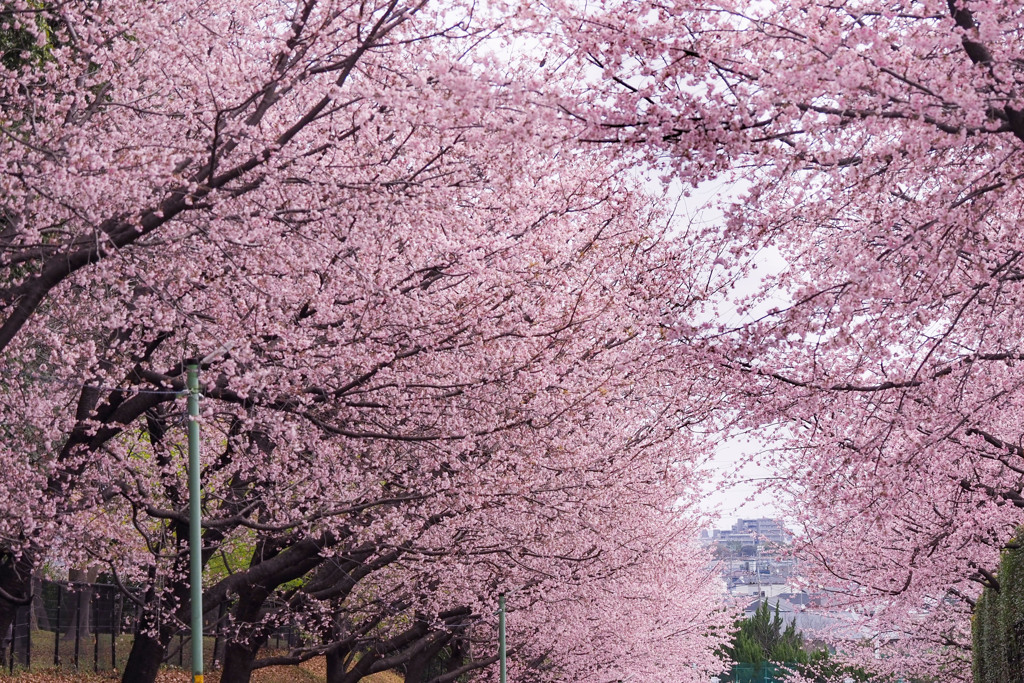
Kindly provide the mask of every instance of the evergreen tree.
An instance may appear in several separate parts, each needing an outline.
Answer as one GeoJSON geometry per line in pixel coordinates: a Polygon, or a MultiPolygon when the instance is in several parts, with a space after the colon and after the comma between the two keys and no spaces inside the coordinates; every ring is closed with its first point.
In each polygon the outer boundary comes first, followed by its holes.
{"type": "Polygon", "coordinates": [[[769,607],[768,602],[764,600],[752,616],[740,622],[732,643],[728,650],[728,655],[733,662],[760,665],[767,661],[779,663],[807,663],[810,654],[805,650],[803,634],[796,629],[795,618],[786,626],[780,614],[780,607],[777,601],[774,610],[769,607]]]}

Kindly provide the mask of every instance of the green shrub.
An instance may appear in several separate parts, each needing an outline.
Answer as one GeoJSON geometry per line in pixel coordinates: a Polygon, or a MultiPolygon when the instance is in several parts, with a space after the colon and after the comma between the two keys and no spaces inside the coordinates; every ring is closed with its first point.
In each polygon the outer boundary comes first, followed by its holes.
{"type": "Polygon", "coordinates": [[[1002,554],[998,574],[998,590],[986,587],[976,604],[972,622],[973,668],[975,683],[1024,683],[1024,547],[1024,532],[1021,532],[1002,554]]]}

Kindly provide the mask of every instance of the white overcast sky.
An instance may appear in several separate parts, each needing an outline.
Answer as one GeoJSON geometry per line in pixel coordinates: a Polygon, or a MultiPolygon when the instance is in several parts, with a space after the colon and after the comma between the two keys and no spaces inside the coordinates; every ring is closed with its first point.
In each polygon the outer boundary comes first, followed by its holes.
{"type": "MultiPolygon", "coordinates": [[[[758,493],[758,486],[774,474],[768,467],[750,463],[749,458],[765,448],[765,444],[740,436],[722,442],[717,448],[710,464],[713,476],[704,501],[704,510],[720,517],[715,528],[728,528],[739,518],[777,517],[783,506],[773,493],[758,493]]],[[[687,197],[679,198],[673,222],[681,226],[692,224],[705,225],[723,222],[723,213],[716,203],[738,199],[741,190],[727,180],[713,180],[701,185],[687,197]]],[[[763,276],[780,272],[786,265],[781,256],[773,249],[761,253],[756,260],[758,267],[754,276],[739,281],[733,291],[736,298],[755,293],[763,276]]],[[[739,325],[784,302],[769,299],[744,316],[726,302],[719,306],[718,316],[730,325],[739,325]]],[[[674,187],[670,191],[677,194],[680,188],[674,187]]]]}

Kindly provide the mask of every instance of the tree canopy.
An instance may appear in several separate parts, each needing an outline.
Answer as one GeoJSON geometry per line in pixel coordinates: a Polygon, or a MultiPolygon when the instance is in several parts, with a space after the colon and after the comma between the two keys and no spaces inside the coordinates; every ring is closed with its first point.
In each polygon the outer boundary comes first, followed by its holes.
{"type": "Polygon", "coordinates": [[[115,570],[147,615],[132,680],[148,678],[174,620],[185,618],[183,483],[178,395],[185,361],[204,358],[205,546],[221,573],[206,588],[211,605],[229,604],[236,630],[227,680],[245,680],[273,620],[301,614],[314,638],[293,659],[328,652],[337,681],[356,658],[367,670],[459,640],[469,667],[488,666],[490,606],[496,591],[519,588],[524,623],[515,663],[540,679],[620,675],[621,654],[635,651],[651,676],[700,678],[724,636],[704,555],[690,544],[701,468],[721,423],[762,432],[777,445],[779,475],[797,500],[801,552],[842,605],[865,616],[864,664],[890,674],[970,678],[970,615],[1024,511],[1021,419],[1021,143],[1024,139],[1020,3],[989,0],[832,0],[506,3],[444,2],[46,2],[7,1],[0,11],[0,448],[9,466],[0,478],[0,630],[27,595],[29,574],[47,554],[115,570]],[[673,209],[643,183],[644,173],[689,192],[711,178],[732,180],[719,221],[668,228],[673,209]]]}
{"type": "Polygon", "coordinates": [[[153,681],[172,635],[189,618],[182,390],[186,363],[202,365],[204,608],[223,617],[226,651],[222,681],[248,681],[253,668],[325,655],[331,683],[402,665],[409,680],[449,681],[495,664],[494,601],[510,591],[512,672],[521,680],[624,676],[622,666],[668,680],[697,680],[711,668],[728,619],[716,604],[717,585],[694,538],[701,519],[695,503],[718,393],[696,357],[665,333],[671,318],[700,296],[692,267],[700,256],[667,240],[668,210],[606,149],[579,144],[580,123],[551,104],[572,93],[575,74],[537,72],[534,53],[514,48],[535,26],[522,10],[471,3],[251,2],[5,2],[0,16],[4,55],[0,87],[0,411],[5,469],[0,481],[0,631],[28,595],[31,575],[44,561],[104,567],[142,614],[124,681],[153,681]],[[307,635],[281,658],[260,658],[267,635],[284,622],[307,635]],[[452,655],[443,673],[424,666],[444,648],[452,655]]]}
{"type": "Polygon", "coordinates": [[[724,219],[685,236],[721,240],[720,278],[742,285],[735,308],[721,307],[696,319],[682,315],[673,330],[688,343],[706,344],[721,366],[730,368],[743,429],[759,429],[776,448],[777,469],[796,502],[790,514],[802,525],[801,551],[819,571],[813,583],[834,591],[838,608],[860,610],[872,635],[863,651],[863,663],[899,677],[918,672],[949,680],[970,679],[970,613],[983,585],[990,584],[1002,548],[1022,522],[1024,484],[1021,425],[1020,243],[1022,111],[1020,41],[1024,10],[1019,3],[981,0],[785,0],[777,2],[605,3],[599,9],[566,2],[554,10],[586,61],[619,86],[613,105],[596,96],[573,110],[592,122],[591,137],[629,146],[671,176],[695,183],[723,173],[735,179],[734,193],[722,200],[724,219]]]}

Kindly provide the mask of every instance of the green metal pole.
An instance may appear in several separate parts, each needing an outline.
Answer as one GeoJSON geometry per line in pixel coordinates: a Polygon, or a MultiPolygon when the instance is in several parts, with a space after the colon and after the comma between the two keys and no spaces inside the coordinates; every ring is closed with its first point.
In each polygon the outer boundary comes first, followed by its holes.
{"type": "Polygon", "coordinates": [[[506,616],[505,593],[499,594],[499,649],[500,683],[507,683],[506,646],[506,616]]]}
{"type": "Polygon", "coordinates": [[[192,660],[193,683],[203,683],[203,624],[202,589],[201,500],[199,422],[199,389],[198,376],[199,368],[197,364],[188,364],[187,369],[188,409],[188,439],[189,461],[188,475],[190,526],[189,544],[190,556],[191,622],[192,660]]]}

